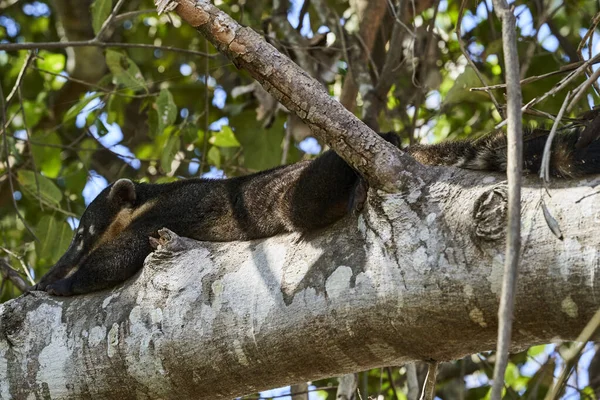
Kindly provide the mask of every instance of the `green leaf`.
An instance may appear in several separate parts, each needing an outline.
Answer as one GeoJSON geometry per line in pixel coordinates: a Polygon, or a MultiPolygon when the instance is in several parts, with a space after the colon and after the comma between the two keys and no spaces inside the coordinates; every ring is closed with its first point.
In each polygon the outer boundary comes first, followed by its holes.
{"type": "Polygon", "coordinates": [[[156,101],[155,105],[157,113],[158,119],[158,127],[157,129],[159,134],[163,132],[163,131],[167,126],[171,125],[175,122],[177,114],[177,107],[174,102],[173,98],[170,92],[166,89],[162,89],[156,101]]]}
{"type": "Polygon", "coordinates": [[[142,73],[136,64],[127,56],[119,52],[111,50],[106,50],[106,62],[117,83],[134,90],[144,89],[147,93],[147,88],[142,73]]]}
{"type": "Polygon", "coordinates": [[[220,131],[213,135],[208,141],[215,146],[220,147],[239,147],[240,145],[232,130],[229,126],[223,125],[220,131]]]}
{"type": "Polygon", "coordinates": [[[161,155],[161,167],[167,174],[171,172],[171,168],[172,162],[175,156],[180,148],[180,140],[179,136],[173,135],[169,137],[169,139],[165,145],[164,150],[161,155]]]}
{"type": "Polygon", "coordinates": [[[39,132],[34,132],[31,142],[30,141],[32,154],[37,167],[46,177],[52,178],[56,178],[60,172],[62,167],[62,163],[61,156],[62,150],[60,146],[62,145],[60,138],[56,132],[45,133],[39,132]]]}
{"type": "Polygon", "coordinates": [[[481,91],[470,92],[469,88],[482,86],[481,82],[472,67],[467,66],[462,74],[458,76],[453,85],[448,92],[444,100],[444,104],[449,104],[463,102],[475,102],[488,101],[489,99],[488,95],[481,91]]]}
{"type": "Polygon", "coordinates": [[[17,176],[18,176],[18,180],[22,188],[27,192],[47,203],[58,206],[62,198],[62,192],[51,180],[42,175],[38,174],[36,184],[36,174],[34,171],[26,170],[19,170],[17,176]]]}
{"type": "Polygon", "coordinates": [[[527,352],[527,356],[532,358],[536,356],[545,352],[547,345],[536,345],[538,346],[533,346],[528,349],[527,352]]]}
{"type": "Polygon", "coordinates": [[[47,111],[45,107],[41,104],[37,102],[29,101],[23,101],[23,108],[25,116],[25,120],[27,127],[32,128],[36,126],[44,115],[46,115],[47,111]]]}
{"type": "Polygon", "coordinates": [[[85,97],[75,104],[64,114],[63,119],[63,123],[68,121],[77,117],[81,112],[92,100],[97,98],[101,96],[101,93],[97,93],[90,96],[85,97]]]}
{"type": "Polygon", "coordinates": [[[104,22],[109,16],[112,10],[112,0],[95,0],[91,6],[92,16],[92,24],[94,33],[98,34],[104,22]]]}
{"type": "Polygon", "coordinates": [[[45,264],[54,264],[66,250],[71,240],[73,232],[66,221],[61,221],[51,216],[46,215],[41,217],[35,229],[36,236],[41,240],[35,243],[36,254],[38,258],[38,262],[45,264]]]}
{"type": "Polygon", "coordinates": [[[219,149],[217,147],[211,146],[211,147],[208,152],[207,158],[210,165],[214,165],[216,168],[220,168],[221,164],[221,158],[219,149]]]}
{"type": "Polygon", "coordinates": [[[184,143],[185,144],[198,144],[203,143],[204,134],[203,130],[199,129],[192,124],[187,124],[182,128],[181,133],[184,143]]]}
{"type": "MultiPolygon", "coordinates": [[[[285,134],[284,123],[287,119],[283,117],[278,117],[268,129],[262,126],[262,122],[256,120],[256,113],[252,110],[247,110],[242,113],[229,119],[231,126],[237,128],[235,133],[236,137],[242,145],[244,157],[244,165],[247,169],[258,171],[274,167],[280,164],[282,155],[282,149],[281,145],[285,134]]],[[[295,146],[290,146],[290,152],[288,155],[288,162],[293,162],[297,160],[300,154],[295,146]]]]}
{"type": "MultiPolygon", "coordinates": [[[[40,57],[36,58],[37,68],[52,72],[57,74],[61,72],[65,69],[66,57],[62,54],[56,53],[52,53],[45,51],[40,51],[40,57]]],[[[55,76],[48,74],[41,73],[45,80],[51,80],[55,79],[55,76]]]]}

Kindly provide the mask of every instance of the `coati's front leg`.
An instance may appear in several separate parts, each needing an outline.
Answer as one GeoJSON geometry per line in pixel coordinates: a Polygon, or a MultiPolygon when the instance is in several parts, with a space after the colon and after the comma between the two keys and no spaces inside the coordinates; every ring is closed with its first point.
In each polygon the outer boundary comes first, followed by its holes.
{"type": "Polygon", "coordinates": [[[108,288],[123,282],[135,274],[142,268],[144,260],[152,250],[148,236],[132,230],[123,232],[119,237],[104,243],[89,254],[79,265],[75,266],[69,275],[62,279],[47,285],[45,289],[49,294],[63,296],[87,293],[108,288]]]}

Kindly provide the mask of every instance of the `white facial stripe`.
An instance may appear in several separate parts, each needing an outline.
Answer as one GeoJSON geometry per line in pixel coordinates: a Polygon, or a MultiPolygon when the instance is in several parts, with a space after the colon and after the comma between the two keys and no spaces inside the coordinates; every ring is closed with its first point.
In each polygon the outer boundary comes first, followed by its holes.
{"type": "Polygon", "coordinates": [[[89,229],[89,233],[90,235],[94,235],[95,233],[95,228],[93,224],[92,224],[89,229]]]}
{"type": "Polygon", "coordinates": [[[85,230],[84,227],[80,227],[77,232],[77,233],[82,234],[83,234],[85,230]]]}
{"type": "Polygon", "coordinates": [[[82,239],[77,247],[77,251],[81,251],[83,248],[84,243],[82,239]]]}

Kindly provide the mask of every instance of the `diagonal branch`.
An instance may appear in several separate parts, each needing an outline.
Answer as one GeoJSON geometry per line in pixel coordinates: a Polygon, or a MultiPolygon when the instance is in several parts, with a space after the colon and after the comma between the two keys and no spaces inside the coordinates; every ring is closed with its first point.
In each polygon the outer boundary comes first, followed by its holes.
{"type": "Polygon", "coordinates": [[[318,136],[333,148],[342,158],[356,169],[373,187],[392,192],[419,184],[419,178],[424,174],[425,168],[409,157],[381,139],[355,116],[336,101],[329,96],[320,83],[305,73],[302,69],[263,40],[261,36],[251,29],[240,25],[225,13],[206,1],[179,0],[175,11],[180,17],[189,23],[212,42],[218,50],[231,59],[236,66],[246,69],[266,90],[291,111],[295,112],[310,128],[318,136]]]}

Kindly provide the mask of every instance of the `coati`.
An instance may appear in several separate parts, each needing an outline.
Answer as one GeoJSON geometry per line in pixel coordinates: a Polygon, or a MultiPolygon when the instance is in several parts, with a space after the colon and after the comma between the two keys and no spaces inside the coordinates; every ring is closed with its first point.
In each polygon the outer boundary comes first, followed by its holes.
{"type": "MultiPolygon", "coordinates": [[[[51,294],[64,296],[86,293],[111,287],[128,279],[141,269],[145,258],[153,250],[149,237],[155,237],[159,229],[165,227],[179,235],[199,240],[214,241],[248,240],[271,236],[285,232],[309,232],[328,225],[338,220],[364,199],[364,184],[358,174],[331,149],[314,160],[301,162],[245,176],[222,180],[190,179],[164,184],[144,184],[121,179],[104,189],[86,209],[68,250],[32,290],[44,290],[51,294]]],[[[405,149],[418,161],[425,164],[456,166],[462,168],[495,171],[504,171],[506,167],[506,140],[503,133],[498,132],[478,140],[449,142],[436,145],[417,145],[405,149]]],[[[585,174],[600,173],[600,140],[595,140],[584,149],[575,148],[582,127],[564,130],[555,138],[551,160],[551,175],[569,178],[585,174]]],[[[524,169],[526,173],[538,172],[548,131],[538,129],[529,132],[524,142],[524,169]]],[[[398,146],[398,136],[390,132],[381,136],[398,146]]]]}

